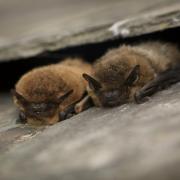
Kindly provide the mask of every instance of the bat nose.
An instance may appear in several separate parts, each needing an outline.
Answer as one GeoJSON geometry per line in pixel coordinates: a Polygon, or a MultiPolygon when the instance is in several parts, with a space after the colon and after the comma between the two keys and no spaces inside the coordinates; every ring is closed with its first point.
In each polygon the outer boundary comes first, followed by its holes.
{"type": "Polygon", "coordinates": [[[118,99],[119,95],[118,91],[110,91],[112,92],[107,92],[105,93],[105,97],[107,101],[113,101],[118,99]]]}
{"type": "Polygon", "coordinates": [[[44,111],[42,109],[38,108],[36,109],[32,109],[31,113],[32,111],[32,115],[33,114],[37,116],[40,116],[44,111]]]}
{"type": "Polygon", "coordinates": [[[109,91],[111,92],[106,92],[104,95],[104,97],[102,101],[103,105],[107,107],[112,107],[117,106],[120,102],[120,93],[117,91],[109,91]]]}

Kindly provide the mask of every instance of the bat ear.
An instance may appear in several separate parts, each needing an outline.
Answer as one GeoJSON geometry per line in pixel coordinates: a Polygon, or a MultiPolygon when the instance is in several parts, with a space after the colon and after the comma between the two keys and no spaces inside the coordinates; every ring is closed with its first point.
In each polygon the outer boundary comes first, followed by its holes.
{"type": "Polygon", "coordinates": [[[130,85],[134,85],[132,84],[139,79],[140,75],[140,65],[136,65],[136,66],[132,68],[132,69],[129,73],[125,81],[125,85],[132,86],[130,85]]]}
{"type": "Polygon", "coordinates": [[[28,101],[20,94],[14,89],[12,89],[11,92],[14,97],[16,97],[19,102],[23,105],[27,105],[28,101]]]}
{"type": "Polygon", "coordinates": [[[69,94],[70,96],[73,92],[73,90],[71,90],[69,91],[63,95],[58,98],[58,104],[61,104],[65,99],[69,97],[69,94]]]}
{"type": "Polygon", "coordinates": [[[99,83],[101,82],[99,82],[89,75],[84,73],[83,75],[82,75],[84,79],[88,82],[89,86],[92,90],[96,91],[102,88],[101,84],[99,83]]]}

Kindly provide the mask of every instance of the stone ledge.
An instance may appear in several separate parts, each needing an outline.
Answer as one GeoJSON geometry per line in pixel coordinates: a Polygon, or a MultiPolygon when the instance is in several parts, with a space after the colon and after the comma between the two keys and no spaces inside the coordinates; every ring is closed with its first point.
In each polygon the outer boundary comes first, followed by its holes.
{"type": "Polygon", "coordinates": [[[111,109],[103,109],[93,108],[68,120],[47,128],[41,133],[34,138],[30,138],[24,142],[17,142],[5,153],[1,153],[0,158],[0,172],[2,180],[6,180],[15,179],[13,180],[25,179],[29,180],[34,179],[42,179],[81,180],[97,180],[124,179],[128,180],[135,179],[161,180],[180,179],[180,173],[179,169],[180,161],[180,108],[180,83],[171,88],[161,92],[154,96],[149,102],[140,105],[130,104],[111,109]]]}
{"type": "Polygon", "coordinates": [[[53,0],[49,5],[47,0],[43,0],[37,1],[43,5],[35,3],[33,4],[34,0],[29,6],[18,0],[13,5],[3,0],[0,9],[2,13],[0,17],[1,24],[0,37],[0,61],[5,61],[24,58],[31,57],[46,51],[51,51],[72,46],[83,45],[83,44],[100,42],[114,38],[118,36],[123,37],[130,37],[138,35],[162,30],[179,26],[180,22],[179,17],[179,7],[180,5],[178,0],[171,1],[169,0],[158,0],[154,1],[142,0],[134,1],[128,0],[124,1],[124,0],[119,1],[113,0],[110,1],[106,0],[97,1],[93,0],[85,3],[81,2],[81,0],[77,0],[80,5],[75,5],[74,0],[68,1],[58,1],[53,0]],[[4,9],[9,9],[9,15],[8,11],[4,11],[4,9]],[[29,13],[32,16],[28,16],[29,13]]]}

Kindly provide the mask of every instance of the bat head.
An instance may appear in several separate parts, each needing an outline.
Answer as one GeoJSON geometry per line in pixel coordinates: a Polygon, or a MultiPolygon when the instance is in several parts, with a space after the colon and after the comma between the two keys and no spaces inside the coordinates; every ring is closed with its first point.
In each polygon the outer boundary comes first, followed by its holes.
{"type": "Polygon", "coordinates": [[[72,95],[73,90],[68,91],[68,92],[54,100],[41,102],[30,102],[22,95],[15,90],[12,90],[12,92],[15,102],[18,106],[21,112],[23,112],[24,116],[26,119],[27,123],[35,125],[51,125],[59,121],[59,107],[64,100],[68,98],[71,93],[72,95]]]}
{"type": "MultiPolygon", "coordinates": [[[[128,102],[130,97],[130,90],[136,81],[138,80],[140,72],[140,67],[141,66],[137,65],[136,66],[132,68],[128,74],[127,74],[125,79],[121,86],[111,86],[111,84],[108,84],[108,86],[102,83],[96,79],[87,74],[83,74],[83,77],[88,83],[89,84],[88,89],[89,94],[92,98],[96,106],[111,107],[121,105],[128,102]]],[[[115,81],[118,82],[118,81],[119,80],[115,81]]]]}

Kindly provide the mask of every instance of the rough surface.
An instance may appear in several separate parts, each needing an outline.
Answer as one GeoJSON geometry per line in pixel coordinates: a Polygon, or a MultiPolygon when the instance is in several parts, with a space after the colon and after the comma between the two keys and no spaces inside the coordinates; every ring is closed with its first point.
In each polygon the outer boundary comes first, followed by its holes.
{"type": "MultiPolygon", "coordinates": [[[[23,179],[30,180],[35,179],[48,180],[52,179],[71,180],[124,180],[145,180],[176,180],[180,179],[180,170],[179,172],[180,161],[180,83],[171,88],[155,95],[150,101],[140,105],[132,104],[123,105],[123,106],[111,109],[103,109],[93,108],[68,120],[47,128],[42,132],[31,138],[27,138],[25,142],[21,138],[20,142],[16,139],[13,144],[9,144],[7,152],[0,148],[0,169],[1,179],[6,180],[16,180],[23,179]]],[[[12,111],[4,109],[7,121],[12,120],[16,113],[12,117],[12,111]]],[[[10,125],[6,125],[7,129],[0,129],[1,133],[6,132],[11,129],[10,125]]],[[[3,120],[5,118],[0,118],[0,126],[5,126],[3,120]]],[[[8,108],[12,106],[10,101],[8,108]]],[[[0,136],[0,141],[2,141],[2,136],[0,136]]],[[[29,135],[26,133],[26,137],[29,135]]]]}
{"type": "Polygon", "coordinates": [[[32,56],[47,50],[54,50],[70,46],[96,42],[99,42],[119,36],[127,37],[161,30],[172,27],[179,26],[180,22],[179,13],[179,8],[180,4],[178,0],[158,0],[154,1],[144,0],[97,0],[86,1],[82,0],[67,0],[69,1],[61,0],[28,0],[30,1],[18,0],[0,0],[0,20],[1,24],[0,33],[0,60],[2,61],[32,56]]]}
{"type": "MultiPolygon", "coordinates": [[[[170,180],[180,180],[180,105],[180,83],[171,88],[155,95],[150,101],[140,105],[130,104],[111,109],[103,109],[93,108],[74,117],[50,127],[45,127],[37,128],[26,125],[16,124],[17,112],[13,105],[9,94],[0,94],[0,179],[5,180],[18,180],[22,179],[31,180],[37,179],[44,180],[52,180],[56,179],[67,180],[170,180]]],[[[35,0],[28,1],[20,0],[0,0],[0,19],[1,23],[0,34],[0,60],[2,61],[35,55],[45,50],[52,50],[65,47],[72,45],[101,41],[118,36],[127,37],[178,26],[180,18],[178,0],[158,0],[154,1],[144,0],[133,1],[129,0],[102,0],[96,1],[68,0],[40,0],[35,2],[35,0]],[[120,21],[127,18],[129,18],[125,21],[120,21]]]]}
{"type": "Polygon", "coordinates": [[[7,151],[17,140],[17,142],[19,141],[21,142],[33,136],[42,130],[44,129],[42,128],[35,128],[24,125],[23,125],[16,123],[18,119],[18,113],[15,107],[12,103],[12,98],[7,94],[1,94],[0,99],[1,99],[0,110],[0,154],[3,152],[7,151]]]}
{"type": "Polygon", "coordinates": [[[176,4],[176,5],[168,7],[168,6],[160,10],[158,10],[151,12],[142,14],[138,16],[132,17],[134,18],[125,19],[124,21],[120,21],[111,26],[109,30],[116,36],[119,36],[125,38],[125,37],[129,37],[136,36],[153,32],[160,31],[171,28],[178,27],[180,26],[180,4],[176,4]]]}

